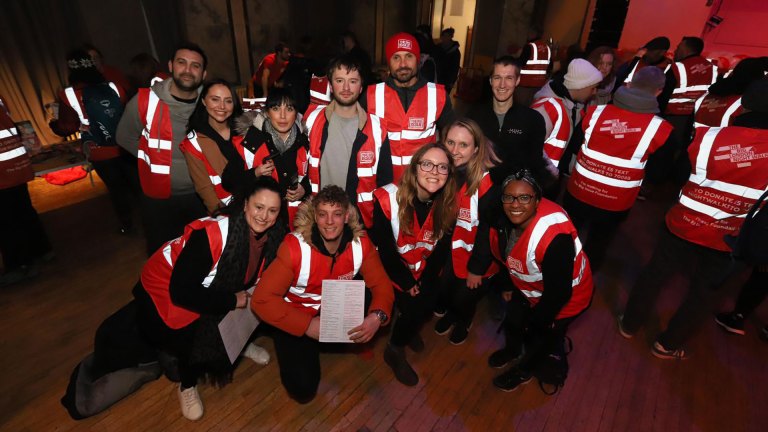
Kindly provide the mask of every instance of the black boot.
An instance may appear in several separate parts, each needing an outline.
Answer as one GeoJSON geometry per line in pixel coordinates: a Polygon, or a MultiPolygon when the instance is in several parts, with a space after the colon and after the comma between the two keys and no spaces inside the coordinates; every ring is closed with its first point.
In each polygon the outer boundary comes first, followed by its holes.
{"type": "Polygon", "coordinates": [[[384,353],[384,359],[393,371],[398,381],[407,386],[414,386],[418,384],[419,379],[417,374],[409,364],[406,358],[404,348],[394,346],[390,343],[388,343],[384,353]]]}

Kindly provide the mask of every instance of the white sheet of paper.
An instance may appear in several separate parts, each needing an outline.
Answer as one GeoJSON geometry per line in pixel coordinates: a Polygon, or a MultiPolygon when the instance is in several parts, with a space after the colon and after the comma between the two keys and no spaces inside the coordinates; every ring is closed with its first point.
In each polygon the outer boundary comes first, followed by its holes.
{"type": "MultiPolygon", "coordinates": [[[[245,308],[237,308],[229,312],[219,323],[218,327],[230,361],[233,364],[243,350],[250,337],[260,322],[250,309],[250,304],[245,308]]],[[[249,292],[253,291],[252,287],[249,292]]]]}
{"type": "Polygon", "coordinates": [[[320,342],[343,343],[352,343],[347,332],[362,323],[364,318],[365,298],[365,282],[358,280],[323,280],[322,287],[320,322],[320,342]]]}

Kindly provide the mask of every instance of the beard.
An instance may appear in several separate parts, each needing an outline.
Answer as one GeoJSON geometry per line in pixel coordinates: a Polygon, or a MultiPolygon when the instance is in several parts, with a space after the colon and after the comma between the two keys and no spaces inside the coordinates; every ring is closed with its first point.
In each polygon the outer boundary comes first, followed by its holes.
{"type": "Polygon", "coordinates": [[[360,97],[351,97],[351,98],[344,100],[343,100],[339,98],[334,98],[334,99],[338,105],[345,107],[354,106],[357,102],[359,98],[360,97]]]}
{"type": "Polygon", "coordinates": [[[406,68],[400,68],[395,71],[392,75],[395,80],[403,84],[407,84],[415,77],[417,73],[414,69],[406,68]],[[407,72],[407,74],[404,73],[407,72]]]}
{"type": "MultiPolygon", "coordinates": [[[[181,75],[177,77],[175,74],[172,78],[175,85],[178,89],[185,91],[191,91],[195,90],[199,87],[202,82],[202,79],[194,79],[194,77],[191,85],[187,85],[184,81],[181,80],[181,75]]],[[[189,76],[191,74],[185,74],[189,76]]]]}

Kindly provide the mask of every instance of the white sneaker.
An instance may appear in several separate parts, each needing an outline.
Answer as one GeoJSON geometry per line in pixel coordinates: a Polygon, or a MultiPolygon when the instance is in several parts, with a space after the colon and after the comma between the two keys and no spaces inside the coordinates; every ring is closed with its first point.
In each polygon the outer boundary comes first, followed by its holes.
{"type": "Polygon", "coordinates": [[[268,364],[270,360],[270,356],[268,352],[264,348],[259,346],[254,343],[249,343],[246,347],[242,354],[242,356],[246,357],[252,360],[257,364],[263,366],[268,364]]]}
{"type": "Polygon", "coordinates": [[[181,390],[181,386],[179,386],[178,394],[183,416],[189,420],[194,421],[198,420],[203,416],[204,410],[203,405],[197,390],[196,386],[181,390]]]}

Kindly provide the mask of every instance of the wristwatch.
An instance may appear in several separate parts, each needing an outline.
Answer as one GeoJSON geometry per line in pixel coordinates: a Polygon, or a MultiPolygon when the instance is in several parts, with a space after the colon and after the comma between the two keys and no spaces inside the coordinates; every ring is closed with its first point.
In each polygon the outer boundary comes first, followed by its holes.
{"type": "Polygon", "coordinates": [[[370,312],[371,314],[375,314],[379,320],[382,324],[387,321],[388,317],[388,316],[384,311],[380,309],[377,309],[370,312]]]}

